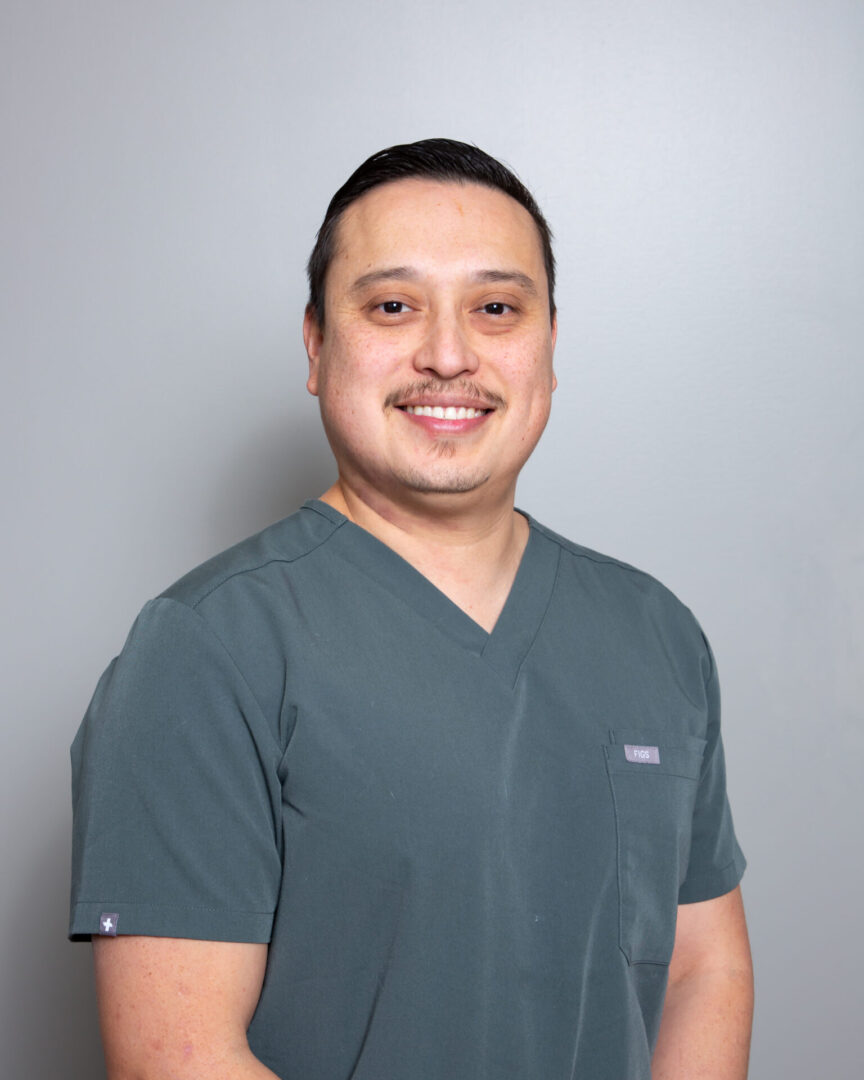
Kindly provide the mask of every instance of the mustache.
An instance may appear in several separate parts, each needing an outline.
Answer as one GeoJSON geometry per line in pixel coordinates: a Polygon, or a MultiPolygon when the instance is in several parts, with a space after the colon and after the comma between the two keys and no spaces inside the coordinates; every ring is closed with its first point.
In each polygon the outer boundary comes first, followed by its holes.
{"type": "Polygon", "coordinates": [[[492,408],[504,410],[506,403],[502,397],[470,379],[447,380],[425,379],[406,384],[390,392],[385,399],[384,408],[393,408],[401,402],[427,394],[444,394],[457,392],[466,398],[492,408]]]}

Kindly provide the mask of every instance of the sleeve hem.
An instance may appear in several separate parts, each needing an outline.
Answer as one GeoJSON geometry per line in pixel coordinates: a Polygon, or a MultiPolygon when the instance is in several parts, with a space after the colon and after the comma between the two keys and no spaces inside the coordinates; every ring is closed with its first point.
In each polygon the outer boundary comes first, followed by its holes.
{"type": "Polygon", "coordinates": [[[719,871],[710,871],[687,879],[679,891],[678,904],[699,902],[716,898],[731,891],[739,884],[746,866],[746,860],[739,850],[733,861],[719,871]]]}
{"type": "Polygon", "coordinates": [[[269,943],[272,930],[274,912],[241,912],[218,909],[194,908],[131,904],[125,902],[104,900],[75,903],[72,908],[68,937],[72,941],[87,941],[100,934],[100,921],[107,912],[116,917],[115,932],[121,936],[130,935],[156,936],[251,943],[269,943]]]}

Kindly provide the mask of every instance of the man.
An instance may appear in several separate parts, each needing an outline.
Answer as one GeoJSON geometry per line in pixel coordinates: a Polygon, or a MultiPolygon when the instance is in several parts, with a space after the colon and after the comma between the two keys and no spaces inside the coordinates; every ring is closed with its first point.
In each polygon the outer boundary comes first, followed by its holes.
{"type": "Polygon", "coordinates": [[[72,936],[93,939],[104,1044],[111,1080],[205,1077],[209,1080],[648,1080],[740,1080],[746,1075],[751,999],[750,961],[738,884],[743,868],[726,801],[716,675],[710,651],[692,615],[651,577],[563,540],[513,508],[516,479],[546,424],[554,386],[554,268],[548,228],[531,195],[507,169],[475,148],[442,139],[384,150],[363,164],[333,199],[310,261],[310,300],[304,324],[309,378],[338,467],[338,482],[317,501],[189,574],[146,607],[102,682],[73,748],[76,808],[72,936]]]}

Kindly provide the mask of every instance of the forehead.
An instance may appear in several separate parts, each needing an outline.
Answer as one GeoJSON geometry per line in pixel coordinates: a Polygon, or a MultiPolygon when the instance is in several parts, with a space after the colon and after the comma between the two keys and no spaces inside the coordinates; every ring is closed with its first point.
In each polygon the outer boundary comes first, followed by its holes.
{"type": "Polygon", "coordinates": [[[538,281],[545,280],[542,247],[537,227],[529,212],[517,201],[500,190],[473,183],[445,182],[411,177],[378,186],[355,201],[346,210],[338,226],[334,259],[331,268],[336,275],[371,269],[379,264],[402,265],[430,264],[492,269],[501,266],[522,268],[538,281]]]}

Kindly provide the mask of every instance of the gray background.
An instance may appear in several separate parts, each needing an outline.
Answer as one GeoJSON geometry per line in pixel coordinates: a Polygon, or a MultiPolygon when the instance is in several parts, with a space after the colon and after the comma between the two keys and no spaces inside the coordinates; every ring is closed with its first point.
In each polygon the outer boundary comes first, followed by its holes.
{"type": "Polygon", "coordinates": [[[3,483],[2,963],[2,1074],[37,1079],[101,1077],[88,948],[65,943],[69,813],[67,748],[100,672],[120,646],[139,605],[199,560],[285,514],[331,481],[331,466],[305,380],[299,325],[304,298],[303,264],[329,195],[368,153],[394,142],[441,134],[474,141],[513,165],[535,191],[555,227],[561,271],[558,388],[549,429],[520,486],[520,504],[554,529],[655,572],[696,611],[714,644],[723,677],[726,739],[737,828],[752,865],[744,881],[759,983],[752,1076],[764,1080],[860,1077],[862,654],[862,331],[864,327],[864,5],[854,0],[744,0],[389,2],[5,0],[1,11],[3,483]]]}

